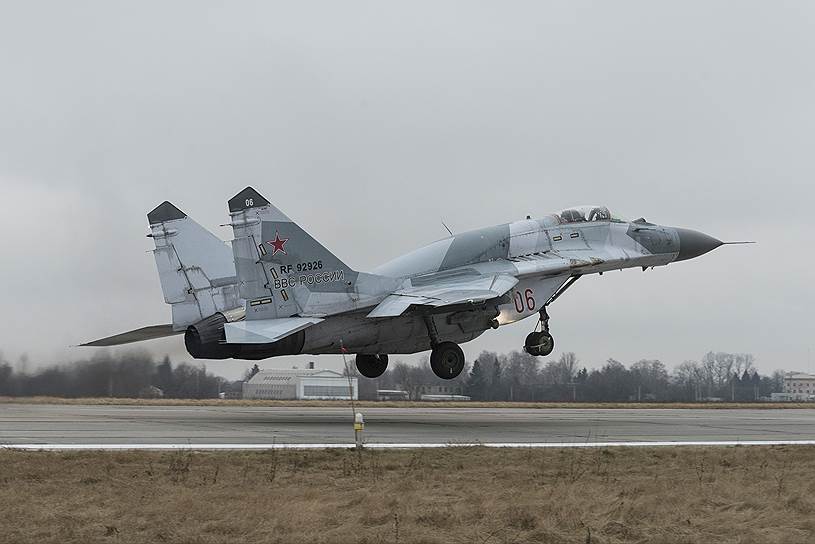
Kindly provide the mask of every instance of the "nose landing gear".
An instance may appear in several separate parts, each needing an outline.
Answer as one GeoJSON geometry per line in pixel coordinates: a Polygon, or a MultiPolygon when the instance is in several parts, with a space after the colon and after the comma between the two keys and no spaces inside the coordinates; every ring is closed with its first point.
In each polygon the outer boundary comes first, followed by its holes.
{"type": "Polygon", "coordinates": [[[535,330],[526,337],[524,349],[528,354],[535,356],[547,356],[551,354],[554,349],[554,340],[549,331],[549,317],[545,305],[540,311],[540,319],[535,330]],[[540,331],[537,330],[538,326],[542,327],[540,331]]]}
{"type": "Polygon", "coordinates": [[[554,349],[554,340],[549,331],[549,316],[546,309],[548,305],[552,303],[557,299],[582,276],[580,273],[569,278],[552,296],[542,307],[539,312],[540,316],[539,322],[534,331],[528,335],[525,341],[524,350],[531,355],[536,356],[547,356],[551,354],[554,349]],[[537,331],[539,325],[541,330],[537,331]]]}

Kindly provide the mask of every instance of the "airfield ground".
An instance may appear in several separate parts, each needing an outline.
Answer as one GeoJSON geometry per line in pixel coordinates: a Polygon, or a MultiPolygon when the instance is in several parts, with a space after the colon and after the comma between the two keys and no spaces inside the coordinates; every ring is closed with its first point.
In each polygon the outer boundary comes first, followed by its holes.
{"type": "MultiPolygon", "coordinates": [[[[442,403],[407,407],[356,407],[365,417],[364,441],[371,445],[425,446],[454,444],[575,445],[580,446],[610,442],[619,444],[724,443],[815,443],[815,409],[766,410],[762,409],[646,409],[628,407],[615,409],[574,407],[541,409],[488,407],[453,407],[442,403]]],[[[270,444],[317,448],[353,444],[353,412],[346,402],[325,407],[303,406],[182,405],[26,404],[0,404],[0,446],[16,448],[133,448],[187,446],[206,449],[219,448],[268,448],[270,444]]]]}
{"type": "Polygon", "coordinates": [[[365,440],[371,447],[359,452],[342,448],[352,440],[352,413],[347,402],[316,406],[299,403],[183,403],[96,401],[0,403],[0,543],[69,542],[245,542],[490,543],[694,543],[698,542],[783,543],[815,542],[815,446],[781,445],[697,447],[687,442],[815,442],[815,410],[761,410],[764,406],[691,406],[708,409],[685,410],[682,406],[618,406],[556,405],[504,408],[498,405],[404,403],[361,405],[366,418],[365,440]],[[514,448],[469,447],[414,449],[405,444],[473,444],[514,443],[514,448]],[[36,451],[40,447],[79,448],[73,451],[36,451]],[[269,445],[314,448],[305,450],[269,449],[269,445]],[[183,448],[167,451],[131,448],[183,448]],[[125,448],[117,451],[97,451],[93,448],[125,448]]]}
{"type": "Polygon", "coordinates": [[[593,543],[649,542],[654,543],[738,542],[742,544],[812,542],[815,537],[815,448],[798,446],[697,448],[491,449],[482,447],[429,450],[275,450],[260,452],[25,452],[0,449],[0,542],[34,543],[51,542],[287,542],[295,543],[344,542],[508,543],[512,542],[593,543]]]}
{"type": "MultiPolygon", "coordinates": [[[[655,403],[643,402],[639,403],[555,402],[490,402],[468,401],[464,402],[450,401],[431,402],[425,401],[355,401],[357,407],[425,408],[432,407],[465,408],[515,408],[538,409],[566,408],[625,409],[764,409],[815,409],[815,402],[763,402],[745,403],[723,402],[675,403],[655,403]]],[[[156,406],[181,406],[288,407],[340,407],[349,405],[349,401],[287,400],[210,399],[151,399],[115,398],[8,397],[0,396],[0,404],[46,404],[91,405],[156,406]]]]}

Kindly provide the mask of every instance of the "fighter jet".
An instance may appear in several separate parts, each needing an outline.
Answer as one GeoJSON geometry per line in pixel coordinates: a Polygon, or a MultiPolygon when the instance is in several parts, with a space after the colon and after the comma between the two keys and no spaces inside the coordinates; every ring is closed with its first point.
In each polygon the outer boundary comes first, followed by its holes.
{"type": "Polygon", "coordinates": [[[548,356],[554,349],[547,308],[582,276],[629,268],[646,269],[698,257],[725,243],[695,230],[656,225],[642,218],[631,221],[620,219],[603,206],[578,206],[548,215],[455,234],[398,257],[368,273],[353,269],[250,186],[227,201],[234,237],[230,247],[169,202],[164,202],[147,214],[164,301],[172,307],[172,323],[150,326],[81,345],[110,346],[183,333],[188,353],[196,359],[257,359],[296,354],[354,354],[359,374],[374,379],[387,369],[389,355],[431,351],[430,364],[437,377],[451,379],[459,375],[466,364],[461,345],[486,332],[537,315],[535,329],[526,337],[524,350],[534,356],[548,356]]]}

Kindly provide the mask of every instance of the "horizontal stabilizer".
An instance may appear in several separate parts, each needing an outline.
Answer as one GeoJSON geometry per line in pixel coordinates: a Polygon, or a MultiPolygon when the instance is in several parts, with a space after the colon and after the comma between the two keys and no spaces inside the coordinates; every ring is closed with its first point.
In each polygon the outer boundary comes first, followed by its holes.
{"type": "Polygon", "coordinates": [[[483,302],[503,295],[518,283],[518,279],[509,275],[500,274],[492,276],[482,276],[448,283],[430,284],[398,290],[387,297],[372,311],[366,316],[373,318],[399,316],[412,305],[439,307],[483,302]]]}
{"type": "Polygon", "coordinates": [[[322,318],[287,317],[289,318],[248,320],[224,324],[227,344],[263,344],[277,341],[320,322],[322,318]]]}
{"type": "Polygon", "coordinates": [[[86,343],[80,345],[80,347],[104,347],[120,345],[136,342],[172,336],[185,333],[183,330],[174,332],[172,324],[162,324],[149,326],[119,334],[86,343]]]}

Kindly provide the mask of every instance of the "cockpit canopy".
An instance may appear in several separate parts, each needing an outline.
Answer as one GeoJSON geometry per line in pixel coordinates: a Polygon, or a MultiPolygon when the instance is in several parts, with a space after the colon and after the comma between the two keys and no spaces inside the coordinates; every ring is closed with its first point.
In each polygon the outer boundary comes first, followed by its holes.
{"type": "Polygon", "coordinates": [[[588,222],[612,221],[619,222],[624,220],[612,215],[608,208],[604,206],[590,205],[585,205],[570,208],[563,210],[557,214],[562,224],[588,222]]]}

